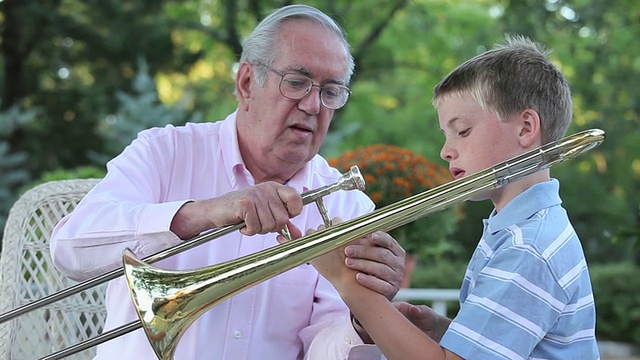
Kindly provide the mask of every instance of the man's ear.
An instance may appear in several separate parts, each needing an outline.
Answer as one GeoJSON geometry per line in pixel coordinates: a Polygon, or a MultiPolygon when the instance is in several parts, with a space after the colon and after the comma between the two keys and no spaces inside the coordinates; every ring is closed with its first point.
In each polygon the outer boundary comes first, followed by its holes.
{"type": "Polygon", "coordinates": [[[519,142],[522,147],[527,148],[542,146],[542,132],[539,114],[534,109],[526,109],[519,114],[519,122],[520,126],[519,131],[519,142]]]}
{"type": "Polygon", "coordinates": [[[242,62],[236,74],[236,82],[235,80],[237,97],[239,102],[239,107],[247,111],[248,105],[248,101],[251,95],[251,90],[250,86],[254,80],[253,77],[254,73],[253,72],[252,65],[246,62],[242,62]]]}

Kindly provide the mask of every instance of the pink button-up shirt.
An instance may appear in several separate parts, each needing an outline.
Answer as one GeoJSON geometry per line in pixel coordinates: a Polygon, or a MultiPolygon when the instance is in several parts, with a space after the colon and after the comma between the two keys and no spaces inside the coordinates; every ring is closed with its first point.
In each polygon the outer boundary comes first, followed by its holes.
{"type": "MultiPolygon", "coordinates": [[[[122,153],[107,164],[108,174],[54,230],[51,241],[52,255],[57,267],[68,276],[77,280],[89,278],[121,265],[122,250],[127,246],[141,258],[181,242],[169,229],[173,216],[186,201],[209,198],[254,185],[253,178],[244,165],[238,149],[235,112],[220,122],[191,124],[181,127],[168,126],[144,131],[122,153]]],[[[174,359],[278,359],[380,359],[380,353],[374,345],[364,345],[351,326],[347,308],[329,282],[318,274],[312,266],[303,264],[244,291],[216,305],[192,324],[178,343],[174,359]]],[[[235,232],[153,265],[165,269],[194,269],[234,259],[276,245],[275,234],[248,236],[235,232]]],[[[97,359],[155,359],[154,353],[141,329],[98,346],[97,359]]],[[[138,319],[131,302],[128,287],[122,278],[108,284],[106,303],[108,313],[106,329],[110,329],[138,319]]],[[[325,197],[325,203],[331,217],[338,216],[346,220],[373,210],[373,203],[360,191],[340,191],[325,197]]],[[[302,192],[335,182],[341,175],[317,155],[287,183],[302,192]]],[[[315,205],[308,205],[292,222],[302,230],[315,228],[323,222],[315,205]]]]}

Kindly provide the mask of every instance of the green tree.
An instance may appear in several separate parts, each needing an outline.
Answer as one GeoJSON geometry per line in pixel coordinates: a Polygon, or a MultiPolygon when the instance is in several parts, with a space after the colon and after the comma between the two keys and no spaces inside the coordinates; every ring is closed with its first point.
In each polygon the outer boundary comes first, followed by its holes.
{"type": "Polygon", "coordinates": [[[175,47],[171,37],[172,25],[162,12],[165,1],[123,0],[118,1],[78,0],[36,1],[7,0],[0,2],[2,38],[2,62],[4,70],[1,76],[4,109],[19,104],[28,107],[38,106],[46,109],[36,121],[15,129],[9,137],[11,152],[23,150],[29,153],[29,171],[34,174],[59,167],[72,167],[89,163],[88,148],[97,151],[104,144],[94,130],[102,115],[111,113],[117,106],[116,92],[129,90],[138,57],[142,56],[146,59],[153,74],[165,69],[180,71],[188,67],[200,54],[189,49],[175,47]]]}
{"type": "Polygon", "coordinates": [[[102,153],[89,152],[89,156],[93,159],[97,166],[103,165],[109,160],[120,153],[129,143],[135,139],[138,132],[151,127],[161,127],[168,124],[181,125],[187,122],[201,122],[201,114],[196,112],[192,113],[186,110],[184,104],[169,106],[162,103],[158,98],[156,82],[149,72],[148,66],[145,60],[141,58],[138,62],[138,71],[132,81],[133,95],[122,91],[115,93],[119,104],[118,110],[111,114],[104,116],[98,126],[98,134],[105,144],[102,153]]]}
{"type": "Polygon", "coordinates": [[[37,109],[24,110],[15,106],[4,111],[0,112],[0,229],[4,229],[5,220],[12,205],[17,199],[18,195],[12,190],[30,180],[30,175],[24,168],[27,161],[28,154],[24,151],[14,152],[10,152],[9,142],[7,140],[8,136],[18,127],[34,120],[37,114],[37,109]]]}
{"type": "Polygon", "coordinates": [[[606,130],[607,138],[603,144],[582,157],[553,171],[563,182],[562,195],[572,220],[586,248],[589,261],[600,262],[640,259],[637,246],[640,235],[640,121],[640,94],[637,90],[637,76],[629,76],[640,73],[640,48],[632,45],[640,35],[640,28],[637,24],[640,8],[632,1],[579,0],[575,1],[545,1],[544,6],[533,9],[527,2],[510,2],[501,18],[506,31],[523,33],[536,39],[552,48],[554,58],[566,75],[573,90],[574,106],[574,124],[569,131],[596,127],[606,130]]]}

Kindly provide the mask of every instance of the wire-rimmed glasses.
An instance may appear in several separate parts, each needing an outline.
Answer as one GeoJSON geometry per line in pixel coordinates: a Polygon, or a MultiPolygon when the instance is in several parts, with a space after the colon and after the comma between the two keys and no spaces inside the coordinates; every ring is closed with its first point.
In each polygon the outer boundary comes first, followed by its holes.
{"type": "Polygon", "coordinates": [[[345,86],[337,84],[329,83],[323,85],[313,84],[313,80],[304,75],[295,73],[282,73],[263,63],[257,64],[265,67],[275,74],[281,77],[279,88],[281,94],[285,97],[292,100],[300,100],[310,92],[313,87],[319,88],[320,92],[320,98],[322,105],[329,109],[335,110],[343,107],[346,103],[351,93],[350,89],[345,86]]]}

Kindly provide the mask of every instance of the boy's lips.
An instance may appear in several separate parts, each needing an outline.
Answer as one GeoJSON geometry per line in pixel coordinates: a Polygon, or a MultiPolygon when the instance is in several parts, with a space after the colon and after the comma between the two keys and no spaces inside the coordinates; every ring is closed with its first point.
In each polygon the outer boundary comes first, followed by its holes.
{"type": "Polygon", "coordinates": [[[459,168],[453,167],[451,167],[450,170],[451,173],[455,179],[457,179],[464,176],[465,175],[465,171],[459,168]]]}

